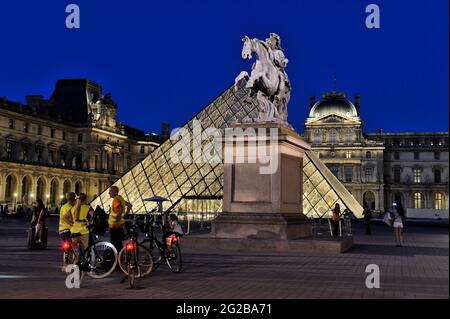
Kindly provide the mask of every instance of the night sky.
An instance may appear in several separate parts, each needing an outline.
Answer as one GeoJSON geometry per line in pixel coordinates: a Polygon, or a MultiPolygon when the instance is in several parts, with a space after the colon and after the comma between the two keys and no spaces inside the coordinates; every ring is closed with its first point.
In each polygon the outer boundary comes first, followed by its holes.
{"type": "Polygon", "coordinates": [[[287,57],[290,61],[286,70],[293,86],[292,97],[289,107],[289,122],[301,133],[309,110],[309,96],[333,90],[333,76],[337,74],[337,90],[346,92],[351,99],[357,93],[361,93],[361,110],[365,132],[373,132],[380,128],[387,132],[407,132],[448,131],[449,100],[448,95],[449,48],[448,41],[448,0],[411,1],[407,0],[373,0],[231,1],[199,1],[195,0],[173,1],[130,0],[126,1],[88,0],[28,1],[17,0],[0,2],[0,95],[14,101],[25,102],[25,95],[42,94],[48,99],[58,78],[88,78],[102,85],[105,93],[110,92],[119,106],[118,120],[149,132],[159,132],[161,122],[168,121],[173,128],[184,123],[230,85],[241,70],[250,71],[252,61],[241,60],[242,39],[244,35],[265,39],[271,31],[279,34],[287,57]],[[65,8],[70,3],[78,4],[81,11],[81,28],[69,30],[65,26],[65,8]],[[367,29],[365,7],[371,3],[379,4],[381,11],[381,29],[367,29]]]}

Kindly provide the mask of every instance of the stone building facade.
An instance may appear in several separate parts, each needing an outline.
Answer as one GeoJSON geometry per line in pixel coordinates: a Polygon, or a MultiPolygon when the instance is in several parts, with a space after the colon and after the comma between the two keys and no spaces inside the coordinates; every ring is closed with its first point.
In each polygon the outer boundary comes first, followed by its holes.
{"type": "Polygon", "coordinates": [[[360,115],[360,96],[356,95],[353,103],[343,93],[333,92],[323,94],[323,98],[316,102],[315,97],[310,97],[310,112],[305,124],[305,137],[311,144],[313,149],[319,157],[361,204],[365,202],[375,211],[385,211],[389,209],[394,201],[401,201],[410,214],[419,217],[428,217],[438,212],[448,216],[448,153],[448,133],[444,132],[422,133],[385,133],[381,132],[364,134],[363,125],[360,115]]]}
{"type": "Polygon", "coordinates": [[[103,190],[142,159],[163,141],[169,137],[169,124],[163,124],[163,132],[159,134],[146,134],[142,131],[123,124],[117,121],[118,108],[109,94],[103,95],[101,86],[93,81],[83,79],[59,80],[50,99],[45,99],[41,96],[27,96],[25,106],[0,97],[0,202],[14,207],[21,202],[22,196],[26,194],[35,199],[40,198],[51,207],[58,204],[64,193],[71,191],[87,193],[89,200],[93,199],[103,190]]]}

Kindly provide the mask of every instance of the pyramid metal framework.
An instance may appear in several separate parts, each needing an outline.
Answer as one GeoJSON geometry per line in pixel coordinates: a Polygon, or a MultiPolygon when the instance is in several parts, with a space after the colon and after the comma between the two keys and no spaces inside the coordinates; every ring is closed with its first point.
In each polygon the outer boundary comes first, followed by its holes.
{"type": "MultiPolygon", "coordinates": [[[[177,143],[185,143],[182,139],[175,141],[169,139],[162,144],[113,184],[118,187],[123,197],[133,205],[133,212],[138,213],[146,212],[155,208],[155,203],[142,200],[153,196],[162,196],[168,198],[169,202],[164,202],[164,209],[176,209],[186,207],[199,200],[210,200],[214,211],[221,211],[221,200],[223,193],[223,163],[213,164],[197,160],[200,152],[191,152],[190,156],[193,160],[189,163],[175,162],[170,159],[171,149],[176,146],[179,150],[177,143]]],[[[303,213],[310,217],[327,217],[334,204],[339,203],[342,211],[345,206],[359,216],[362,212],[362,207],[311,150],[307,151],[303,163],[304,174],[303,213]]],[[[182,127],[192,133],[195,125],[201,125],[202,130],[212,127],[224,130],[237,120],[241,120],[246,117],[255,118],[258,113],[258,106],[248,96],[246,89],[241,87],[237,90],[232,86],[224,92],[182,127]]],[[[105,210],[109,210],[111,200],[106,189],[90,203],[94,208],[98,205],[105,210]]],[[[202,146],[209,141],[198,141],[202,146]]]]}

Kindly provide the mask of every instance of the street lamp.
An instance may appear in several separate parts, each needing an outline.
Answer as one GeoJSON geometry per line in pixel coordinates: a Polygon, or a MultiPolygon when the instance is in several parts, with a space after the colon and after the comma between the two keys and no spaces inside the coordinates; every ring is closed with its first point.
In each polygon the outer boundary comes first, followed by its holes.
{"type": "Polygon", "coordinates": [[[18,194],[16,193],[14,193],[14,200],[13,211],[16,211],[17,198],[18,194]]]}

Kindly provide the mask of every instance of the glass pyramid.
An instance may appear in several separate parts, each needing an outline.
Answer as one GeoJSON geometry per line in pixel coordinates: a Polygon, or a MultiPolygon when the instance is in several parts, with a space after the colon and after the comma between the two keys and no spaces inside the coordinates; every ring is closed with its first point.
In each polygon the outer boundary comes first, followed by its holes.
{"type": "MultiPolygon", "coordinates": [[[[132,204],[134,213],[142,213],[152,210],[156,206],[154,202],[143,201],[143,199],[155,196],[161,196],[167,198],[169,202],[164,202],[164,210],[171,209],[179,212],[204,215],[210,213],[211,218],[222,209],[223,173],[223,164],[195,163],[195,152],[190,152],[193,159],[192,163],[175,162],[169,159],[172,147],[179,147],[178,143],[184,143],[182,139],[175,141],[169,139],[162,144],[113,184],[118,187],[121,195],[132,204]]],[[[346,206],[358,216],[362,212],[362,208],[353,197],[325,166],[317,158],[313,152],[308,151],[303,161],[304,169],[304,187],[303,202],[304,212],[307,216],[317,218],[329,213],[335,203],[340,203],[342,209],[346,206]]],[[[246,117],[255,118],[258,113],[258,106],[248,96],[246,89],[241,87],[237,90],[232,86],[224,92],[182,127],[192,132],[195,125],[201,125],[202,129],[213,127],[223,130],[236,121],[246,117]]],[[[111,200],[106,189],[90,203],[94,208],[98,205],[106,211],[110,208],[111,200]]],[[[208,141],[202,141],[202,147],[208,141]]]]}

